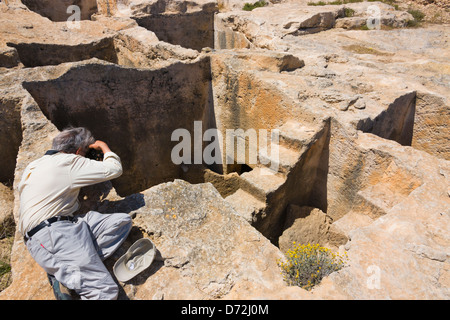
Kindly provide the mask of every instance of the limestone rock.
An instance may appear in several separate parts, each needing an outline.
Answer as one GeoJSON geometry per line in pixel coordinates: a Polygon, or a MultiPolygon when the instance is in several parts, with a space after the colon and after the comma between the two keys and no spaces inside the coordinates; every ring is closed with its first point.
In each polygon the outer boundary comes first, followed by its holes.
{"type": "Polygon", "coordinates": [[[241,65],[253,70],[263,71],[280,72],[286,71],[287,72],[292,71],[304,67],[304,61],[294,55],[282,52],[277,52],[260,50],[233,49],[235,50],[221,50],[220,54],[226,59],[238,61],[241,65]]]}
{"type": "MultiPolygon", "coordinates": [[[[385,214],[371,222],[371,218],[361,216],[364,212],[359,213],[353,212],[350,217],[336,218],[340,215],[334,210],[336,202],[330,199],[330,206],[327,211],[335,217],[334,225],[348,234],[350,241],[344,246],[349,256],[350,266],[337,274],[330,276],[335,285],[351,296],[381,299],[446,299],[449,294],[446,275],[448,268],[448,251],[445,244],[449,241],[446,231],[449,222],[444,213],[450,201],[444,190],[448,184],[446,178],[435,173],[437,167],[448,167],[448,162],[439,160],[427,154],[408,147],[399,148],[395,142],[384,140],[371,135],[363,134],[358,137],[358,145],[370,153],[359,159],[364,161],[356,166],[360,173],[351,177],[353,186],[358,185],[358,174],[369,174],[365,180],[375,184],[377,180],[383,184],[386,194],[391,193],[393,203],[385,209],[385,214]],[[374,168],[386,160],[387,169],[375,174],[370,167],[374,168]],[[408,166],[409,159],[416,159],[412,162],[419,165],[408,166]],[[395,162],[388,160],[392,156],[395,162]],[[399,196],[393,192],[404,194],[399,196]],[[385,160],[380,160],[386,156],[385,160]],[[407,269],[407,273],[402,272],[407,269]]],[[[329,183],[329,188],[338,188],[344,193],[343,189],[329,183]]],[[[345,211],[342,204],[337,211],[345,211]]],[[[318,287],[317,294],[325,293],[318,287]]],[[[347,189],[352,193],[351,188],[347,184],[347,189]]]]}
{"type": "Polygon", "coordinates": [[[219,13],[216,18],[217,29],[216,34],[216,47],[224,49],[227,43],[232,46],[241,48],[251,46],[272,49],[282,48],[289,49],[279,40],[289,36],[298,36],[316,33],[333,28],[358,28],[367,24],[374,16],[377,20],[375,27],[380,29],[381,25],[397,28],[405,27],[408,21],[414,19],[411,14],[404,11],[396,11],[392,6],[379,2],[364,2],[339,5],[312,6],[307,3],[297,3],[289,2],[279,3],[273,5],[255,9],[250,12],[246,11],[232,11],[219,13]],[[346,17],[346,12],[352,12],[352,17],[346,17]]]}
{"type": "Polygon", "coordinates": [[[381,28],[381,26],[386,26],[396,28],[401,28],[406,26],[408,21],[414,20],[413,16],[409,13],[401,10],[396,10],[390,5],[380,2],[374,1],[376,2],[370,2],[350,3],[343,5],[344,9],[351,13],[349,17],[341,17],[336,20],[335,28],[347,28],[345,29],[359,28],[366,25],[369,28],[381,28]]]}
{"type": "Polygon", "coordinates": [[[12,68],[13,67],[22,66],[22,64],[20,61],[18,53],[16,49],[8,47],[3,47],[5,48],[0,48],[0,67],[12,68]]]}
{"type": "Polygon", "coordinates": [[[210,0],[184,1],[145,1],[134,1],[128,5],[125,9],[118,11],[117,16],[127,16],[136,20],[139,25],[155,32],[159,39],[169,43],[200,51],[205,47],[214,47],[214,14],[217,10],[217,2],[210,0]]]}
{"type": "Polygon", "coordinates": [[[445,119],[448,119],[450,115],[450,107],[447,99],[441,95],[431,94],[423,92],[418,92],[417,94],[415,108],[416,108],[415,117],[415,122],[411,144],[414,148],[428,152],[438,157],[448,160],[450,160],[450,148],[447,137],[450,135],[450,126],[446,123],[445,119]]]}
{"type": "MultiPolygon", "coordinates": [[[[179,180],[172,182],[156,186],[144,192],[145,207],[135,211],[134,225],[141,228],[152,237],[164,261],[159,263],[135,281],[141,281],[134,297],[138,299],[147,299],[157,294],[163,294],[165,299],[216,299],[228,295],[234,287],[251,283],[267,288],[258,292],[254,292],[254,296],[278,287],[282,289],[284,285],[276,261],[282,257],[278,249],[235,213],[210,184],[191,185],[179,180]]],[[[125,291],[129,288],[125,284],[125,291]]]]}
{"type": "Polygon", "coordinates": [[[332,221],[326,214],[319,209],[305,206],[301,207],[294,205],[290,205],[287,210],[283,234],[279,237],[279,247],[282,252],[285,252],[293,247],[293,242],[300,244],[319,244],[325,247],[331,247],[336,248],[340,245],[346,243],[348,239],[344,234],[339,234],[330,230],[332,221]]]}
{"type": "MultiPolygon", "coordinates": [[[[31,10],[38,13],[43,16],[46,17],[52,21],[65,21],[76,11],[70,10],[69,6],[74,4],[74,2],[69,0],[61,1],[54,3],[53,1],[45,0],[41,1],[31,0],[21,0],[23,4],[27,6],[31,10]]],[[[82,20],[86,20],[90,18],[97,10],[97,0],[82,0],[75,2],[79,9],[80,17],[82,20]]]]}
{"type": "Polygon", "coordinates": [[[158,68],[169,65],[176,61],[192,61],[198,57],[199,53],[195,50],[183,48],[179,46],[160,41],[154,33],[142,27],[133,27],[119,31],[114,44],[116,49],[118,62],[121,65],[142,68],[147,67],[158,68]]]}
{"type": "Polygon", "coordinates": [[[261,48],[274,49],[280,38],[289,35],[298,35],[317,32],[328,29],[333,27],[337,16],[341,15],[342,7],[329,6],[325,9],[318,7],[304,6],[300,6],[292,4],[277,4],[273,6],[258,8],[250,12],[246,11],[235,11],[220,13],[216,17],[222,21],[221,27],[223,28],[218,29],[216,43],[220,44],[224,41],[220,39],[230,32],[237,32],[245,37],[253,46],[257,46],[261,48]]]}
{"type": "MultiPolygon", "coordinates": [[[[158,185],[128,198],[116,198],[110,195],[104,199],[101,208],[104,212],[116,212],[127,208],[133,217],[134,228],[130,237],[150,237],[154,242],[158,251],[158,256],[151,267],[126,283],[121,283],[125,294],[134,299],[151,299],[157,296],[162,296],[166,299],[213,299],[243,296],[247,298],[270,298],[274,292],[283,295],[285,290],[290,293],[297,292],[299,296],[308,296],[307,292],[299,288],[288,288],[283,281],[277,262],[283,257],[282,253],[257,231],[235,213],[210,183],[193,185],[181,180],[158,185]],[[138,227],[143,233],[137,232],[138,227]],[[254,290],[248,291],[249,286],[254,290]]],[[[1,299],[51,299],[51,293],[44,271],[31,259],[21,239],[17,237],[13,251],[12,260],[15,271],[13,284],[0,294],[1,299]]],[[[133,243],[130,238],[106,263],[110,271],[115,261],[133,243]]]]}
{"type": "Polygon", "coordinates": [[[101,23],[89,20],[81,20],[78,25],[73,27],[67,21],[53,22],[37,13],[20,6],[18,7],[11,5],[0,15],[0,32],[2,36],[0,39],[0,45],[15,48],[20,62],[26,67],[30,67],[46,65],[54,65],[65,62],[82,60],[94,57],[100,58],[105,60],[115,62],[114,50],[112,40],[112,33],[101,23]]]}

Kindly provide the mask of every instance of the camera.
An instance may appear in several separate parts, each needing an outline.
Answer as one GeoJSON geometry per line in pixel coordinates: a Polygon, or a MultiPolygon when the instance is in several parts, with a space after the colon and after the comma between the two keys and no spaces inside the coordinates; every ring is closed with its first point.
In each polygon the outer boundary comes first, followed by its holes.
{"type": "Polygon", "coordinates": [[[94,149],[90,148],[89,148],[88,152],[87,152],[85,157],[94,160],[99,161],[103,161],[104,153],[99,150],[94,149]]]}

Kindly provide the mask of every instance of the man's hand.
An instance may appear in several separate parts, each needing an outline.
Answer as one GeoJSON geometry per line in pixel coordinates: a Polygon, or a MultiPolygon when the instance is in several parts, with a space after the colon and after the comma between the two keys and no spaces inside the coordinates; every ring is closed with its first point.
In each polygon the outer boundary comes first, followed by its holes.
{"type": "Polygon", "coordinates": [[[93,144],[89,145],[89,149],[90,148],[97,150],[101,150],[103,154],[108,153],[106,152],[111,152],[110,148],[108,146],[105,142],[98,140],[93,144]]]}

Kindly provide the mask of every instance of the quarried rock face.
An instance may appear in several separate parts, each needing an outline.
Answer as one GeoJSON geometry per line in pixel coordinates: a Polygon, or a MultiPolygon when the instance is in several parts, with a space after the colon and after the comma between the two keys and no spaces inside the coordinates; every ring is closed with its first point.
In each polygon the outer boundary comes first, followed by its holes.
{"type": "Polygon", "coordinates": [[[368,213],[386,212],[381,216],[371,216],[373,222],[358,217],[367,213],[359,212],[356,206],[351,219],[347,219],[339,225],[340,219],[335,222],[338,229],[347,231],[350,241],[344,246],[348,253],[351,266],[331,278],[347,294],[353,297],[361,296],[379,299],[448,299],[449,293],[448,285],[449,255],[448,249],[449,238],[446,230],[449,223],[448,208],[450,201],[449,195],[444,193],[449,184],[449,163],[409,147],[398,147],[398,144],[371,135],[361,134],[356,142],[366,155],[363,157],[366,168],[382,163],[389,164],[385,169],[373,171],[365,181],[372,181],[371,186],[360,191],[358,195],[370,203],[365,208],[373,207],[368,213]]]}
{"type": "Polygon", "coordinates": [[[0,98],[0,152],[2,159],[0,170],[0,182],[11,185],[14,179],[14,174],[16,163],[16,159],[22,138],[22,133],[20,117],[20,98],[9,95],[7,91],[1,91],[2,95],[0,98]]]}
{"type": "Polygon", "coordinates": [[[80,19],[85,20],[90,19],[93,14],[97,12],[97,0],[66,0],[55,2],[46,0],[42,1],[34,0],[21,0],[23,4],[27,6],[31,10],[53,21],[66,21],[70,16],[76,12],[74,9],[71,10],[70,6],[76,5],[79,9],[80,19]]]}
{"type": "Polygon", "coordinates": [[[144,15],[140,15],[133,17],[139,25],[153,31],[157,35],[160,40],[173,44],[196,50],[200,50],[205,47],[214,47],[214,12],[217,11],[216,2],[211,1],[200,7],[195,10],[172,12],[157,12],[144,15]]]}
{"type": "Polygon", "coordinates": [[[107,141],[111,148],[119,153],[124,166],[124,174],[113,183],[120,194],[125,195],[146,189],[152,185],[167,181],[181,173],[180,166],[173,163],[171,159],[171,150],[178,142],[171,142],[172,132],[179,128],[184,128],[193,132],[194,121],[202,121],[208,108],[209,86],[209,58],[205,57],[191,64],[176,63],[168,67],[156,70],[140,70],[123,68],[110,64],[94,62],[82,64],[72,68],[55,78],[44,81],[32,81],[24,83],[24,87],[29,91],[48,119],[60,130],[68,126],[83,126],[89,128],[97,139],[107,141]],[[191,82],[189,88],[184,85],[191,82]],[[172,121],[176,114],[177,121],[172,121]]]}
{"type": "Polygon", "coordinates": [[[264,298],[267,292],[286,289],[276,261],[282,258],[281,252],[243,219],[239,217],[211,184],[190,185],[184,181],[176,180],[174,182],[158,185],[142,193],[145,207],[135,211],[134,225],[142,229],[155,243],[161,257],[150,269],[124,286],[125,292],[134,294],[134,299],[151,299],[155,298],[174,299],[218,299],[234,293],[237,288],[251,285],[261,289],[252,293],[252,297],[264,298]]]}
{"type": "Polygon", "coordinates": [[[5,48],[1,48],[0,51],[0,66],[3,67],[10,68],[22,65],[20,61],[18,53],[16,49],[14,48],[7,47],[5,48]]]}
{"type": "Polygon", "coordinates": [[[412,137],[411,146],[417,149],[422,150],[441,158],[448,160],[450,160],[450,146],[448,142],[448,138],[450,135],[450,128],[447,120],[450,116],[450,107],[448,102],[448,98],[440,95],[422,92],[418,92],[416,98],[414,127],[412,137]]]}

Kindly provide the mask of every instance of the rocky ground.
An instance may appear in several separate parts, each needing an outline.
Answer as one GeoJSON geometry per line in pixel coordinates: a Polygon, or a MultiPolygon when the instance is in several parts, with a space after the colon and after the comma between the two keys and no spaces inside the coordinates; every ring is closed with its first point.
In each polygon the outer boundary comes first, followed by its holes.
{"type": "MultiPolygon", "coordinates": [[[[133,232],[125,244],[106,264],[109,269],[137,238],[150,237],[160,252],[150,268],[127,283],[120,283],[122,299],[450,299],[449,229],[450,225],[450,109],[449,105],[450,65],[448,5],[446,1],[361,2],[312,6],[305,0],[277,1],[251,11],[243,11],[241,1],[82,1],[80,28],[70,28],[63,8],[51,8],[43,2],[13,0],[0,2],[0,149],[3,156],[0,171],[0,217],[9,230],[2,229],[2,265],[11,266],[12,272],[6,274],[9,286],[0,293],[0,299],[54,299],[44,271],[30,258],[19,233],[15,234],[10,259],[4,256],[13,240],[10,225],[18,220],[17,184],[25,165],[48,150],[52,137],[68,124],[87,126],[121,155],[125,173],[118,180],[82,190],[83,211],[96,210],[104,213],[127,212],[133,217],[133,232]],[[200,135],[212,127],[225,135],[230,128],[241,141],[249,140],[248,130],[279,130],[279,143],[257,147],[257,162],[245,158],[245,164],[234,163],[214,166],[203,162],[181,165],[173,163],[170,156],[175,144],[170,135],[179,127],[198,134],[195,123],[201,124],[200,135]],[[319,244],[348,255],[348,266],[330,275],[310,291],[286,285],[277,263],[293,242],[319,244]],[[379,25],[372,20],[374,4],[379,25]],[[412,9],[425,13],[423,19],[412,9]]],[[[217,156],[225,161],[227,141],[221,142],[217,156]]]]}
{"type": "Polygon", "coordinates": [[[406,9],[410,8],[414,10],[419,10],[425,14],[424,21],[432,23],[443,23],[448,24],[450,21],[450,6],[448,2],[444,0],[415,0],[411,1],[399,1],[399,8],[406,9]]]}

